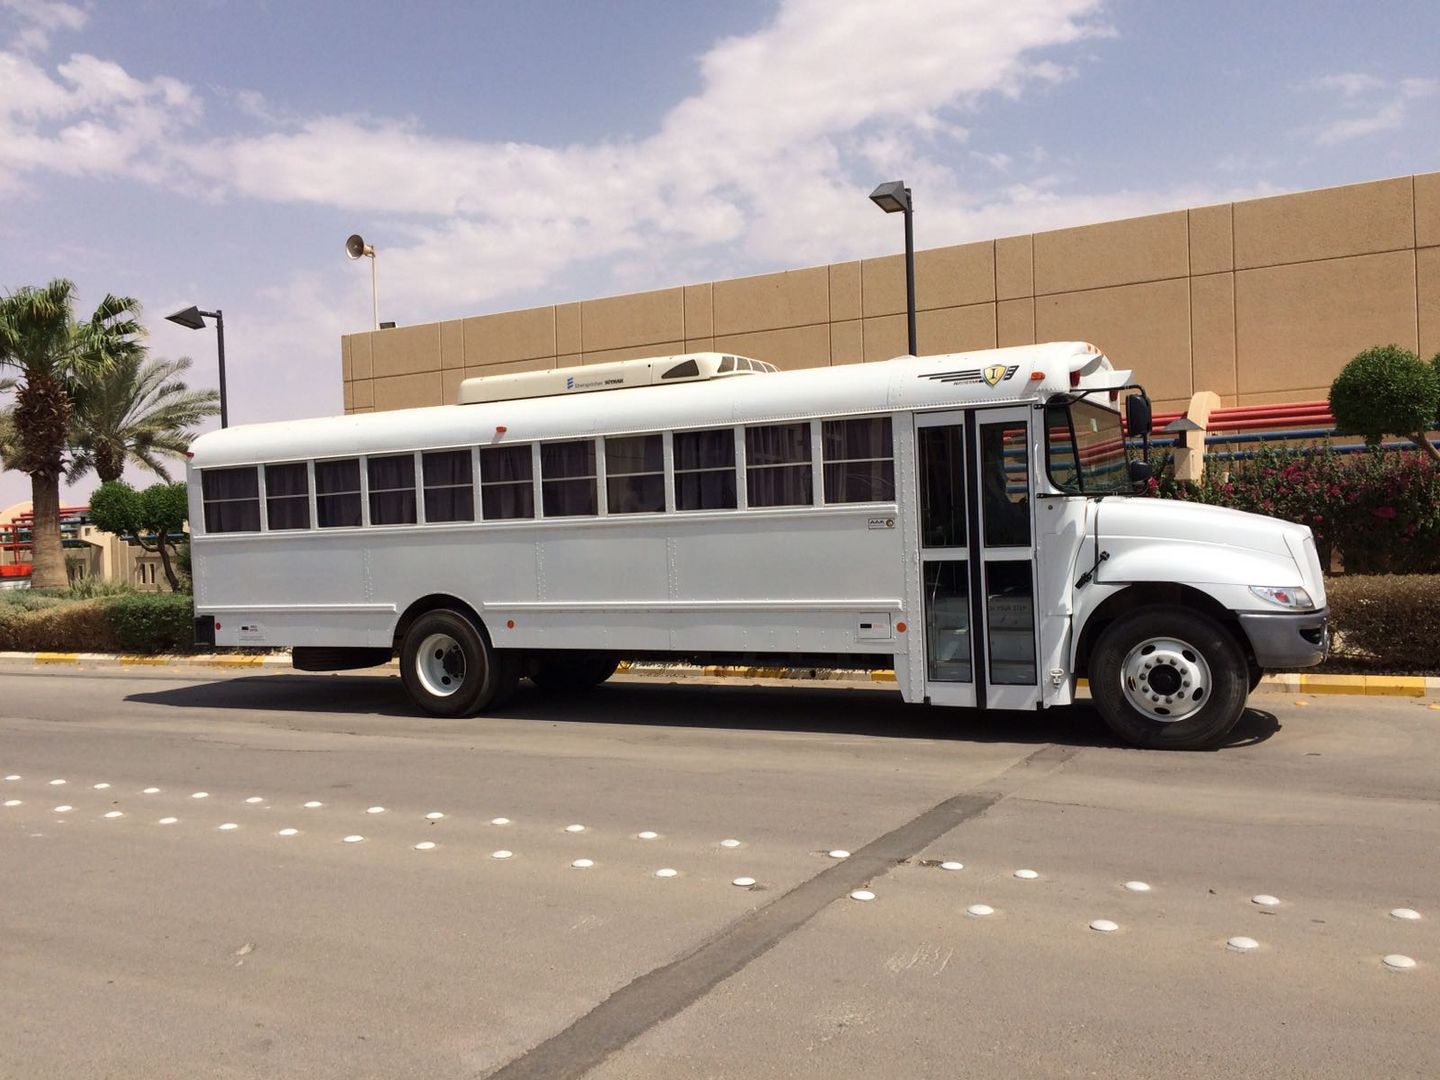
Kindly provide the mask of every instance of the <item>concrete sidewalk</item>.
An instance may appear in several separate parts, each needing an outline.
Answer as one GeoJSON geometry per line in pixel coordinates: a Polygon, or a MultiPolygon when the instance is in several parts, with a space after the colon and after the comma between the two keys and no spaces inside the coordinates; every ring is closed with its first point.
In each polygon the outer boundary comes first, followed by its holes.
{"type": "MultiPolygon", "coordinates": [[[[83,669],[161,668],[264,671],[272,672],[292,670],[289,652],[259,655],[239,654],[176,654],[134,655],[57,652],[0,652],[0,669],[74,666],[83,669]]],[[[759,681],[809,681],[890,688],[897,682],[892,670],[839,670],[769,666],[709,666],[622,661],[617,673],[639,678],[667,679],[713,679],[759,681]]],[[[1290,673],[1265,676],[1255,693],[1391,696],[1440,699],[1440,677],[1290,673]]],[[[396,670],[393,662],[368,671],[396,670]]],[[[1081,696],[1088,696],[1087,681],[1080,682],[1081,696]]]]}

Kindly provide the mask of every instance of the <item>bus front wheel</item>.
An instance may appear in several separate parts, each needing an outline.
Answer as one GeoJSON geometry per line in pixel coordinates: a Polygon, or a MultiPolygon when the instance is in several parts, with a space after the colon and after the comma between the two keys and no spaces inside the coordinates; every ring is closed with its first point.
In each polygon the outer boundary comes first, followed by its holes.
{"type": "Polygon", "coordinates": [[[511,659],[491,646],[482,629],[463,615],[447,608],[421,614],[406,632],[401,651],[402,680],[412,700],[424,711],[436,716],[451,717],[469,716],[491,705],[500,703],[513,690],[517,675],[511,659]]]}
{"type": "Polygon", "coordinates": [[[1092,698],[1108,725],[1124,740],[1139,747],[1163,749],[1202,749],[1217,746],[1242,715],[1251,676],[1247,659],[1233,637],[1217,622],[1200,612],[1180,607],[1148,607],[1124,615],[1104,630],[1092,654],[1089,679],[1092,698]]]}

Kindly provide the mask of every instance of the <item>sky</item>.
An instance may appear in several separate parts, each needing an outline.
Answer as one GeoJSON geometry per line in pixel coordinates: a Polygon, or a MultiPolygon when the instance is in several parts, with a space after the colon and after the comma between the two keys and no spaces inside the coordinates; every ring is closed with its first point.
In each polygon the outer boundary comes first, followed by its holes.
{"type": "MultiPolygon", "coordinates": [[[[890,254],[902,234],[865,196],[879,182],[902,178],[914,189],[916,247],[925,248],[1284,192],[1440,169],[1440,5],[1431,0],[1004,0],[726,0],[554,0],[388,3],[373,0],[0,0],[0,291],[70,277],[86,312],[108,292],[140,301],[154,356],[193,356],[192,385],[216,386],[214,335],[170,325],[163,315],[191,305],[224,310],[231,423],[341,413],[340,335],[371,327],[370,266],[345,259],[344,238],[357,231],[376,247],[381,319],[409,324],[890,254]]],[[[29,495],[28,478],[0,472],[0,509],[29,495]]],[[[66,491],[67,502],[84,502],[94,477],[66,491]]]]}

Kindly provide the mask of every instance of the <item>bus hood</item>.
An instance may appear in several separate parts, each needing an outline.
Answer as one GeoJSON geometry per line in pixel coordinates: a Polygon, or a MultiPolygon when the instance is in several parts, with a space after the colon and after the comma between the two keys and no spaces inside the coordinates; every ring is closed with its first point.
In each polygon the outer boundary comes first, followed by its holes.
{"type": "Polygon", "coordinates": [[[1201,584],[1289,587],[1302,584],[1319,607],[1325,604],[1323,578],[1310,528],[1266,516],[1226,508],[1166,499],[1116,496],[1105,498],[1097,508],[1096,527],[1100,547],[1111,554],[1103,573],[1104,580],[1157,580],[1201,584]]]}

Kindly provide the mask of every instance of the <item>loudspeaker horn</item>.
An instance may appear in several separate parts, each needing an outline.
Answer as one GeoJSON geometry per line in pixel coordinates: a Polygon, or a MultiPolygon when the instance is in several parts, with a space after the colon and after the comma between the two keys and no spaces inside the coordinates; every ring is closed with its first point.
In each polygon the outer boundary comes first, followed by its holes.
{"type": "Polygon", "coordinates": [[[373,246],[365,242],[360,234],[352,234],[347,240],[345,246],[346,254],[350,259],[355,260],[365,256],[374,256],[375,251],[373,246]]]}

